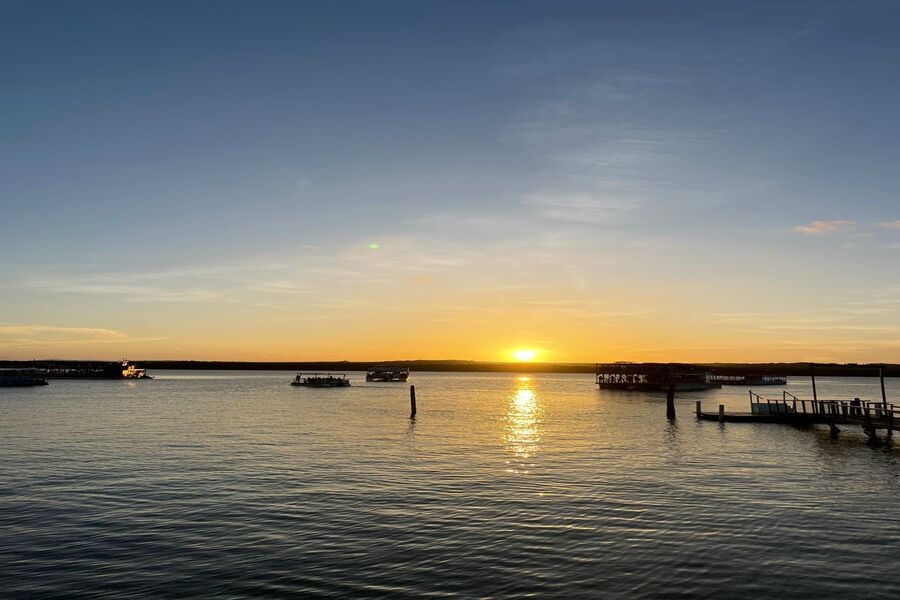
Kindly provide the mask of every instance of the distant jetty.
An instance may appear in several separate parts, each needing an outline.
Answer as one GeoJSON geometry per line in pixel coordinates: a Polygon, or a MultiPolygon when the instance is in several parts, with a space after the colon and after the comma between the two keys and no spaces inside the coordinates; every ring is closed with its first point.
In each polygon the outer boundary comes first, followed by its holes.
{"type": "MultiPolygon", "coordinates": [[[[327,361],[256,362],[224,361],[157,360],[141,360],[136,362],[146,369],[159,370],[263,370],[308,371],[366,372],[370,365],[376,364],[388,367],[407,368],[416,372],[493,372],[516,373],[573,373],[596,374],[596,363],[487,362],[462,360],[327,361]]],[[[712,375],[760,377],[769,376],[795,376],[808,375],[810,367],[808,362],[790,363],[690,363],[694,366],[702,368],[712,375]]],[[[856,364],[816,363],[816,372],[822,376],[869,377],[880,364],[856,364]]],[[[885,364],[883,369],[887,377],[900,377],[900,364],[885,364]]],[[[642,365],[649,364],[679,364],[675,363],[631,363],[623,362],[618,364],[642,365]]]]}
{"type": "Polygon", "coordinates": [[[9,377],[18,377],[48,379],[143,379],[150,378],[146,373],[145,368],[139,367],[127,360],[117,361],[41,360],[33,361],[0,361],[0,374],[9,377]]]}

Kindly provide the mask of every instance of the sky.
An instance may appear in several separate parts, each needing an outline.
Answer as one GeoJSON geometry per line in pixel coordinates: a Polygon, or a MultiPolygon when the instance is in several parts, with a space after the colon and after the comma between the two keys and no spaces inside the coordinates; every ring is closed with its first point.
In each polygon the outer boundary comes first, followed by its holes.
{"type": "Polygon", "coordinates": [[[0,1],[0,358],[315,360],[459,359],[503,361],[525,348],[547,363],[618,360],[900,362],[900,35],[900,2],[626,2],[578,1],[93,2],[0,1]]]}

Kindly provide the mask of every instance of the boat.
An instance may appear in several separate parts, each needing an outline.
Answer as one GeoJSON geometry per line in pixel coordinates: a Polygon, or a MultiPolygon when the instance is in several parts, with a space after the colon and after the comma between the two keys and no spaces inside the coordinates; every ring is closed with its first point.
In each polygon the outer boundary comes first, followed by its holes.
{"type": "Polygon", "coordinates": [[[345,374],[321,373],[298,373],[291,383],[292,386],[318,387],[320,388],[343,387],[350,387],[350,382],[345,374]]]}
{"type": "Polygon", "coordinates": [[[366,376],[366,381],[373,382],[407,382],[410,372],[409,368],[378,365],[368,369],[366,376]]]}
{"type": "Polygon", "coordinates": [[[788,379],[784,376],[774,375],[713,375],[709,380],[719,382],[723,385],[750,386],[771,386],[786,385],[788,379]]]}
{"type": "Polygon", "coordinates": [[[0,387],[27,387],[44,386],[48,385],[48,380],[37,377],[14,375],[4,375],[0,374],[0,387]]]}
{"type": "Polygon", "coordinates": [[[708,369],[694,365],[675,363],[639,363],[620,362],[620,363],[596,364],[596,382],[600,389],[608,389],[646,391],[698,391],[722,387],[722,383],[712,380],[708,369]]]}

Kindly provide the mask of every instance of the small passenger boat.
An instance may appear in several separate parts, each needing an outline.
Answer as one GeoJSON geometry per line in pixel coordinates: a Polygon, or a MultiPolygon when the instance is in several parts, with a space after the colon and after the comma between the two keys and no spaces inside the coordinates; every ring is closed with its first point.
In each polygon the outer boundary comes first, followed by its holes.
{"type": "Polygon", "coordinates": [[[366,376],[366,381],[373,382],[392,382],[396,381],[403,382],[407,382],[410,372],[409,368],[397,367],[392,367],[379,365],[368,369],[366,376]]]}
{"type": "Polygon", "coordinates": [[[318,387],[322,388],[339,387],[350,387],[350,382],[345,374],[319,373],[299,373],[291,383],[292,386],[318,387]]]}

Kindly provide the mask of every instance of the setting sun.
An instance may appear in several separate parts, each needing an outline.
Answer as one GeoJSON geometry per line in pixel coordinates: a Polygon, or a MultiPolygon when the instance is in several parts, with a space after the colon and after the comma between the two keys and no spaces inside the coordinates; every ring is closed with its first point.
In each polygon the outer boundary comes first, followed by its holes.
{"type": "Polygon", "coordinates": [[[518,349],[513,352],[513,356],[516,360],[523,361],[530,361],[534,359],[537,355],[537,351],[529,349],[518,349]]]}

